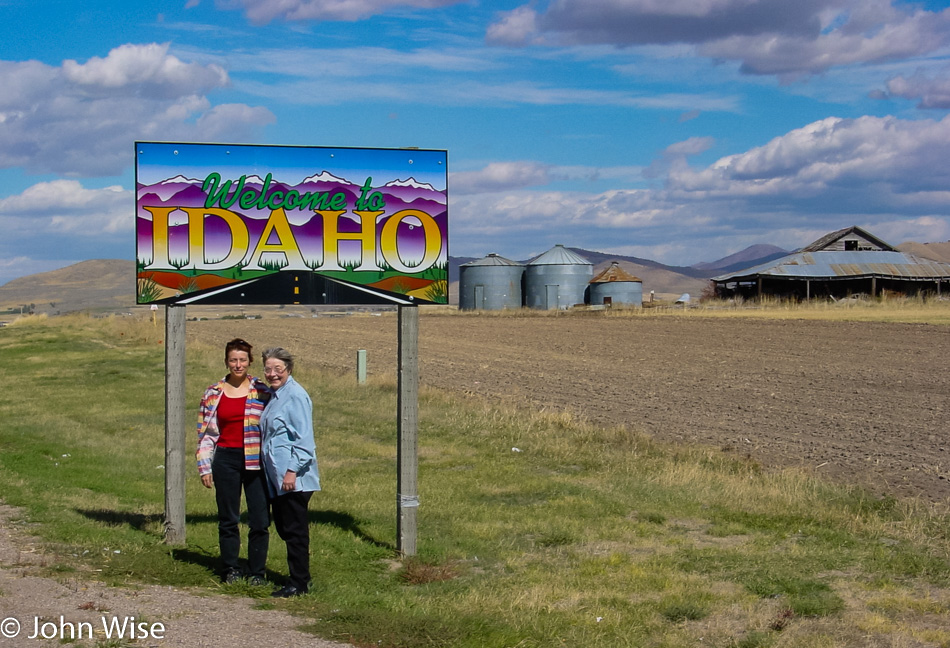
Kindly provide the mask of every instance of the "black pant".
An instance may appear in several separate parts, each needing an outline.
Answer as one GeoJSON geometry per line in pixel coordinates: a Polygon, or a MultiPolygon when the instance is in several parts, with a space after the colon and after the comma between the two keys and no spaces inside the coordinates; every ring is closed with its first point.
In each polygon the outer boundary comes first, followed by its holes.
{"type": "Polygon", "coordinates": [[[269,543],[269,514],[264,470],[246,470],[245,465],[244,448],[217,448],[212,463],[212,470],[218,514],[219,543],[221,558],[226,571],[239,568],[238,561],[240,546],[239,524],[241,508],[241,493],[243,488],[247,506],[248,536],[248,571],[250,576],[264,577],[269,543]]]}
{"type": "Polygon", "coordinates": [[[311,579],[310,570],[308,505],[313,492],[290,492],[276,497],[271,500],[274,522],[278,535],[286,543],[289,578],[289,584],[300,590],[307,591],[311,579]]]}

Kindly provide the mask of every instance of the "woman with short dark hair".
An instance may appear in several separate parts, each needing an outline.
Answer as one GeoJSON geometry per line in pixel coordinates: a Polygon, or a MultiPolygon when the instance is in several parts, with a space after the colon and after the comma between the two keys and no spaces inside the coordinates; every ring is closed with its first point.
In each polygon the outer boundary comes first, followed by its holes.
{"type": "Polygon", "coordinates": [[[320,490],[320,486],[313,429],[313,410],[310,395],[291,375],[294,367],[294,357],[282,347],[267,349],[263,354],[264,375],[272,394],[261,420],[262,428],[262,458],[266,474],[275,527],[279,535],[286,542],[289,582],[271,594],[275,597],[286,598],[308,593],[310,584],[309,520],[308,509],[309,501],[314,491],[320,490]]]}
{"type": "Polygon", "coordinates": [[[230,584],[245,577],[238,562],[241,541],[239,526],[242,488],[246,499],[248,527],[247,574],[252,584],[263,584],[269,544],[269,517],[266,482],[260,463],[261,429],[260,419],[271,393],[265,383],[249,374],[252,345],[237,337],[225,344],[225,359],[228,375],[205,390],[199,406],[197,462],[202,484],[208,488],[214,488],[218,514],[219,546],[224,570],[223,581],[230,584]]]}

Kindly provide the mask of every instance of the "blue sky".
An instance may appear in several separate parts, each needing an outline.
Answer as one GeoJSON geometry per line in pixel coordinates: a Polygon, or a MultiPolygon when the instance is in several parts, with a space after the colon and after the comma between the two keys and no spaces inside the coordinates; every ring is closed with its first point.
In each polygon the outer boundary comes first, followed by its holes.
{"type": "Polygon", "coordinates": [[[528,259],[557,243],[682,265],[711,261],[760,242],[793,249],[841,227],[860,225],[890,243],[950,241],[950,3],[873,0],[153,0],[119,1],[0,0],[0,282],[92,258],[134,258],[134,144],[135,140],[357,147],[446,149],[449,163],[450,254],[528,259]]]}

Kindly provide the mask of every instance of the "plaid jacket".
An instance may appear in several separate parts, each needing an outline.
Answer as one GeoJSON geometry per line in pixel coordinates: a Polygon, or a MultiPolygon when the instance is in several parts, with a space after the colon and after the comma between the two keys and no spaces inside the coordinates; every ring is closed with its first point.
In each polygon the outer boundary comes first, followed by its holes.
{"type": "MultiPolygon", "coordinates": [[[[200,402],[198,416],[198,443],[196,455],[199,475],[210,474],[212,459],[220,433],[217,422],[217,408],[223,392],[224,378],[217,383],[208,387],[200,402]]],[[[251,383],[246,401],[244,424],[244,440],[245,468],[249,470],[260,470],[260,455],[261,435],[260,418],[271,393],[267,385],[258,378],[250,377],[251,383]]]]}

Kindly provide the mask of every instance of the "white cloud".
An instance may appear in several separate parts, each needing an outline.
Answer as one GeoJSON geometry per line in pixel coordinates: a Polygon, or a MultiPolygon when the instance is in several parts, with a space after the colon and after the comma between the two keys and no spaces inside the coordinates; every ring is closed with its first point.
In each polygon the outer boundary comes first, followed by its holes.
{"type": "Polygon", "coordinates": [[[945,109],[950,108],[950,74],[946,73],[934,78],[930,78],[919,72],[909,77],[899,76],[889,79],[887,83],[887,96],[909,99],[919,99],[918,107],[930,109],[945,109]]]}
{"type": "Polygon", "coordinates": [[[189,64],[168,53],[168,45],[145,45],[125,45],[112,50],[106,58],[94,58],[84,64],[68,60],[59,68],[33,61],[0,63],[0,140],[0,167],[23,167],[32,172],[51,172],[75,176],[116,175],[132,164],[131,144],[135,139],[206,140],[213,135],[236,140],[248,139],[262,126],[275,120],[267,108],[244,106],[213,106],[203,94],[228,84],[228,76],[219,66],[189,64]]]}
{"type": "Polygon", "coordinates": [[[63,62],[62,72],[66,82],[90,89],[119,89],[134,86],[138,92],[151,90],[161,97],[185,96],[209,91],[227,85],[229,81],[226,71],[217,65],[200,65],[192,63],[185,63],[176,57],[168,54],[168,45],[152,44],[143,45],[126,44],[112,50],[106,58],[94,57],[84,64],[69,59],[63,62]]]}
{"type": "Polygon", "coordinates": [[[419,96],[431,97],[430,103],[436,105],[493,106],[508,105],[571,106],[610,106],[666,110],[699,109],[712,112],[738,112],[738,97],[709,94],[628,92],[621,90],[595,90],[579,87],[560,87],[540,84],[532,80],[511,82],[490,83],[458,79],[434,82],[424,79],[400,79],[392,78],[364,81],[349,78],[333,82],[333,93],[328,93],[324,82],[309,79],[276,84],[244,81],[239,84],[241,90],[252,94],[297,104],[314,105],[336,105],[350,100],[352,96],[359,96],[362,101],[415,102],[419,96]]]}
{"type": "Polygon", "coordinates": [[[715,143],[715,139],[711,137],[691,137],[686,140],[669,145],[654,162],[642,172],[646,178],[655,178],[668,175],[673,167],[679,167],[686,168],[686,157],[700,154],[710,149],[715,143]]]}
{"type": "Polygon", "coordinates": [[[537,13],[531,6],[523,6],[510,11],[501,13],[497,22],[489,26],[486,36],[487,42],[499,45],[519,46],[528,44],[535,38],[538,31],[537,13]]]}
{"type": "Polygon", "coordinates": [[[558,168],[527,162],[493,165],[464,177],[470,190],[480,187],[490,192],[453,197],[453,230],[471,243],[485,242],[485,248],[468,250],[473,255],[496,251],[516,259],[556,242],[582,247],[588,242],[601,250],[608,241],[612,251],[635,250],[637,255],[676,265],[715,260],[753,243],[772,243],[792,250],[838,228],[859,224],[894,244],[907,240],[940,241],[950,237],[950,168],[943,161],[950,158],[950,115],[942,120],[903,120],[892,117],[828,118],[792,131],[763,145],[698,168],[687,165],[686,156],[704,151],[711,142],[701,137],[671,145],[664,154],[677,158],[665,172],[663,188],[615,190],[598,193],[524,190],[528,186],[558,176],[558,168]],[[488,249],[490,241],[504,241],[510,249],[488,249]]]}
{"type": "Polygon", "coordinates": [[[714,138],[710,137],[691,137],[686,140],[672,144],[665,149],[664,156],[672,157],[673,156],[685,156],[696,155],[704,152],[713,146],[715,142],[714,138]]]}
{"type": "Polygon", "coordinates": [[[898,219],[874,223],[874,233],[895,246],[907,241],[928,242],[935,242],[950,241],[950,219],[945,217],[929,216],[924,216],[919,218],[907,219],[898,219]]]}
{"type": "MultiPolygon", "coordinates": [[[[342,48],[314,48],[298,47],[290,49],[259,49],[228,52],[220,58],[226,59],[233,70],[249,71],[311,79],[332,79],[389,75],[415,75],[437,72],[481,72],[497,68],[501,65],[490,52],[456,49],[419,48],[407,51],[383,47],[361,46],[342,48]]],[[[207,55],[196,51],[196,56],[207,55]]]]}
{"type": "Polygon", "coordinates": [[[764,33],[747,36],[737,35],[703,44],[699,51],[706,56],[742,61],[742,70],[756,74],[772,74],[789,77],[805,74],[817,74],[832,67],[900,60],[936,51],[950,43],[950,9],[939,13],[919,11],[909,15],[882,2],[862,0],[847,11],[848,19],[838,28],[805,37],[794,35],[764,33]]]}
{"type": "Polygon", "coordinates": [[[894,208],[904,203],[907,196],[934,196],[934,206],[945,206],[944,192],[950,184],[950,169],[940,162],[950,157],[950,119],[914,121],[866,116],[856,119],[828,118],[795,130],[744,153],[725,157],[705,169],[675,168],[669,179],[669,188],[682,196],[722,196],[737,197],[778,196],[790,203],[836,192],[844,192],[851,204],[865,204],[869,210],[894,208]]]}
{"type": "MultiPolygon", "coordinates": [[[[275,49],[249,49],[213,56],[197,51],[192,54],[205,60],[228,61],[236,90],[274,101],[305,105],[339,105],[357,96],[364,102],[415,102],[423,96],[430,105],[470,106],[565,105],[605,106],[703,112],[740,112],[741,98],[736,93],[702,92],[661,92],[641,89],[584,87],[583,80],[574,85],[563,86],[533,79],[508,80],[513,63],[507,53],[491,48],[420,48],[407,51],[381,47],[355,47],[331,49],[311,48],[275,49]]],[[[554,56],[586,61],[598,48],[579,48],[557,52],[554,56]]],[[[618,54],[612,51],[596,51],[597,58],[618,54]]],[[[611,66],[618,73],[629,74],[629,69],[622,66],[611,66]]],[[[668,79],[669,75],[654,70],[658,78],[668,79]]]]}
{"type": "Polygon", "coordinates": [[[677,207],[663,201],[661,196],[646,190],[608,191],[600,194],[587,194],[579,192],[537,191],[511,191],[492,194],[466,195],[453,200],[453,227],[456,232],[476,234],[511,231],[513,224],[520,231],[562,231],[585,227],[647,227],[663,224],[661,216],[672,216],[677,207]]]}
{"type": "Polygon", "coordinates": [[[451,191],[456,194],[485,193],[524,188],[532,186],[547,185],[551,180],[550,169],[548,165],[527,161],[529,162],[498,162],[490,164],[478,171],[456,172],[451,175],[451,191]]]}
{"type": "Polygon", "coordinates": [[[277,19],[288,21],[353,21],[388,12],[394,9],[408,8],[435,8],[456,4],[462,0],[221,0],[219,5],[229,9],[242,9],[250,22],[257,24],[265,24],[277,19]]]}
{"type": "Polygon", "coordinates": [[[885,0],[663,0],[553,0],[542,14],[528,4],[505,13],[486,31],[489,42],[503,45],[548,44],[612,44],[620,47],[685,43],[695,45],[700,54],[714,59],[739,61],[744,72],[789,77],[814,74],[839,66],[895,60],[930,53],[950,44],[950,10],[926,11],[909,4],[898,7],[885,0]]]}
{"type": "Polygon", "coordinates": [[[134,202],[134,193],[119,186],[112,186],[100,189],[87,189],[75,180],[55,180],[35,184],[19,194],[0,199],[0,226],[9,238],[20,235],[43,235],[58,238],[64,235],[95,238],[105,235],[128,234],[133,228],[134,220],[130,215],[130,209],[134,202]]]}
{"type": "Polygon", "coordinates": [[[586,183],[595,183],[603,181],[611,181],[626,185],[642,182],[643,168],[634,166],[602,167],[549,165],[534,161],[506,161],[488,163],[482,169],[453,172],[450,177],[450,189],[453,196],[476,194],[496,194],[534,187],[540,187],[564,181],[580,181],[586,183]]]}

